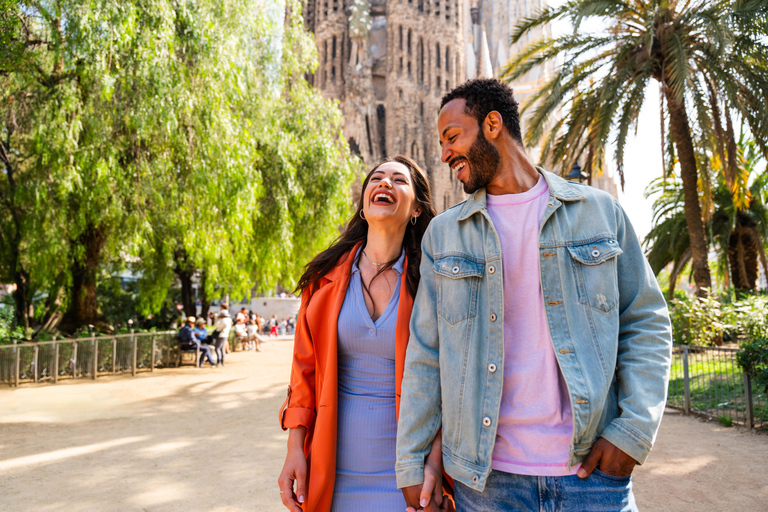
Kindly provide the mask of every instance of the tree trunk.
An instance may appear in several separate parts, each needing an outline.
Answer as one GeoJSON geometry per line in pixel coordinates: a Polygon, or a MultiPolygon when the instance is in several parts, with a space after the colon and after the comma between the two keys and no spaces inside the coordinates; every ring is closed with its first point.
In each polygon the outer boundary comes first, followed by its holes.
{"type": "Polygon", "coordinates": [[[674,291],[676,287],[676,283],[678,279],[679,274],[690,259],[691,257],[691,251],[689,247],[681,257],[679,261],[675,262],[674,263],[670,276],[669,283],[668,295],[670,301],[674,299],[674,291]]]}
{"type": "Polygon", "coordinates": [[[197,316],[195,302],[192,285],[192,281],[195,271],[195,269],[185,249],[179,244],[175,252],[175,259],[176,264],[174,270],[180,280],[182,305],[184,310],[185,316],[197,316]]]}
{"type": "Polygon", "coordinates": [[[207,295],[205,287],[206,285],[206,274],[204,269],[201,273],[200,288],[199,286],[201,301],[201,310],[200,317],[207,319],[210,308],[210,302],[207,295]]]}
{"type": "Polygon", "coordinates": [[[98,320],[98,306],[96,288],[98,271],[101,260],[101,254],[107,239],[107,232],[104,228],[89,225],[86,229],[78,238],[76,242],[85,248],[83,260],[74,260],[71,267],[72,289],[69,306],[62,322],[62,330],[73,332],[84,325],[94,325],[98,320]]]}
{"type": "Polygon", "coordinates": [[[693,277],[698,289],[696,294],[702,297],[707,295],[705,289],[711,289],[711,275],[708,263],[708,245],[702,217],[702,212],[698,195],[698,174],[693,144],[686,112],[683,106],[679,104],[674,94],[669,88],[665,86],[665,92],[670,118],[670,130],[677,149],[680,165],[684,196],[684,212],[689,233],[692,256],[693,277]]]}

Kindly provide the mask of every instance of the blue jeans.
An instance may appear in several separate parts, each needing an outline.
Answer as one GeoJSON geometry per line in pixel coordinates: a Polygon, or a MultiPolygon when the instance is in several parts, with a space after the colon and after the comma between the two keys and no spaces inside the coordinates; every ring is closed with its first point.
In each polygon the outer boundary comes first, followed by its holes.
{"type": "Polygon", "coordinates": [[[518,475],[493,470],[489,476],[484,491],[477,491],[455,480],[455,500],[457,512],[638,512],[632,489],[631,476],[626,478],[612,476],[595,470],[585,481],[576,476],[550,477],[518,475]]]}

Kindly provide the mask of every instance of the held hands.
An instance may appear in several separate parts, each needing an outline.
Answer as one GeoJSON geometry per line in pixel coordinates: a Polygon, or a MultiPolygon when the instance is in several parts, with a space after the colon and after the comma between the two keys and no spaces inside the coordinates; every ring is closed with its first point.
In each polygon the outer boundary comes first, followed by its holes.
{"type": "Polygon", "coordinates": [[[577,476],[583,479],[588,477],[592,473],[595,468],[599,466],[601,472],[614,476],[621,477],[625,477],[630,476],[637,462],[630,456],[602,437],[595,442],[586,458],[577,472],[577,476]]]}
{"type": "Polygon", "coordinates": [[[406,512],[454,512],[455,508],[451,498],[443,498],[442,487],[442,451],[441,434],[438,434],[433,442],[430,453],[425,461],[424,476],[424,484],[402,488],[407,506],[406,512]]]}
{"type": "Polygon", "coordinates": [[[294,433],[297,429],[291,429],[289,436],[288,450],[284,466],[278,479],[281,500],[285,507],[292,512],[301,512],[301,505],[305,502],[306,492],[307,461],[304,455],[303,446],[303,442],[306,431],[294,433]],[[296,487],[294,493],[294,483],[295,481],[296,487]]]}

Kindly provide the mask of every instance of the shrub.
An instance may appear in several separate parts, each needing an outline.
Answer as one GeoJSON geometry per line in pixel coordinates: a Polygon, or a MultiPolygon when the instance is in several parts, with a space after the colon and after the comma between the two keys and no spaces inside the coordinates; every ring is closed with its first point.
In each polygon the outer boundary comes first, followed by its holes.
{"type": "Polygon", "coordinates": [[[710,296],[706,298],[691,297],[683,299],[673,299],[670,311],[673,333],[673,340],[676,344],[699,345],[706,346],[722,344],[723,336],[732,327],[725,323],[722,312],[722,305],[717,298],[710,296]]]}
{"type": "Polygon", "coordinates": [[[757,386],[768,392],[768,337],[761,337],[748,340],[741,345],[740,350],[737,355],[738,362],[746,372],[750,374],[757,386]]]}

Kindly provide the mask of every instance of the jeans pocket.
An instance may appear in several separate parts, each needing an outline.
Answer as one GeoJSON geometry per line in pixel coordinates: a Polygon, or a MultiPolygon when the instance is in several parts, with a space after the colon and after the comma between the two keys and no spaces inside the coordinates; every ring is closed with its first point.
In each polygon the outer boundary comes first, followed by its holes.
{"type": "Polygon", "coordinates": [[[631,481],[631,475],[625,476],[619,476],[611,475],[601,471],[598,469],[594,469],[593,474],[605,480],[607,480],[620,485],[625,485],[631,481]]]}

